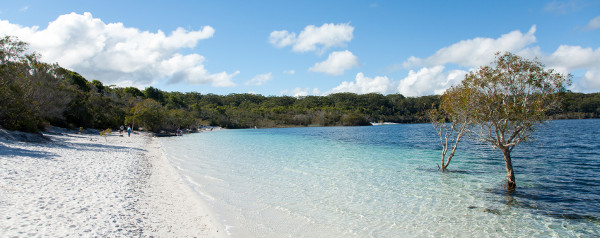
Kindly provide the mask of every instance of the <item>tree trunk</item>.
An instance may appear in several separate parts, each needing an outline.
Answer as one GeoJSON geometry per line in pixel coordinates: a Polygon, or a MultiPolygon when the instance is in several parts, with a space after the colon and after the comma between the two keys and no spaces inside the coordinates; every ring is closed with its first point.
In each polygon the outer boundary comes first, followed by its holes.
{"type": "Polygon", "coordinates": [[[505,164],[506,164],[507,180],[507,188],[510,190],[514,190],[516,187],[515,177],[512,164],[510,153],[510,149],[508,148],[500,148],[504,156],[505,164]]]}
{"type": "Polygon", "coordinates": [[[447,170],[448,163],[446,163],[442,162],[441,171],[444,172],[447,170]]]}

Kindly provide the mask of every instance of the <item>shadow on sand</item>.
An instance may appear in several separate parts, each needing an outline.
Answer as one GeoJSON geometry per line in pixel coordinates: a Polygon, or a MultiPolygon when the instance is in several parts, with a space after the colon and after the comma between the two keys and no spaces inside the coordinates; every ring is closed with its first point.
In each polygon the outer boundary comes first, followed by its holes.
{"type": "Polygon", "coordinates": [[[38,151],[24,149],[8,147],[1,145],[0,146],[0,156],[5,157],[19,156],[30,157],[38,159],[43,159],[50,160],[54,159],[57,155],[54,153],[38,151]]]}

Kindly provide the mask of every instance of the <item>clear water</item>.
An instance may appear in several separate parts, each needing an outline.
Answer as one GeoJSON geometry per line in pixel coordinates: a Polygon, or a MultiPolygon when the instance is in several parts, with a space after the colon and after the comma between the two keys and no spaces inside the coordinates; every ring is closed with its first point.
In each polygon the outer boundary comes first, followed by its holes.
{"type": "Polygon", "coordinates": [[[493,237],[538,236],[600,236],[600,120],[569,120],[551,122],[538,128],[536,141],[518,145],[513,154],[518,190],[513,194],[507,194],[504,187],[505,171],[502,154],[486,145],[465,141],[450,166],[452,173],[439,173],[437,165],[440,155],[438,139],[430,124],[359,127],[300,128],[218,131],[161,139],[167,156],[187,181],[211,207],[233,237],[403,237],[426,236],[493,237]]]}

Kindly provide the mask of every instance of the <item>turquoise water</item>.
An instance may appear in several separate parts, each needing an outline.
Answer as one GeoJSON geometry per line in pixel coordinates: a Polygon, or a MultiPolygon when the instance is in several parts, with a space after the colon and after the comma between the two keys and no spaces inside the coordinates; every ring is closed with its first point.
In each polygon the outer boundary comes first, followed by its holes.
{"type": "Polygon", "coordinates": [[[498,237],[527,236],[600,236],[600,138],[600,120],[552,121],[538,129],[536,141],[520,145],[512,152],[519,190],[513,194],[505,194],[504,184],[505,170],[501,152],[471,141],[463,143],[450,167],[453,172],[441,173],[436,169],[440,154],[437,136],[430,124],[402,125],[390,125],[367,127],[291,128],[281,129],[229,130],[199,133],[182,137],[161,139],[165,153],[186,180],[213,209],[219,220],[233,237],[341,237],[486,236],[498,237]]]}

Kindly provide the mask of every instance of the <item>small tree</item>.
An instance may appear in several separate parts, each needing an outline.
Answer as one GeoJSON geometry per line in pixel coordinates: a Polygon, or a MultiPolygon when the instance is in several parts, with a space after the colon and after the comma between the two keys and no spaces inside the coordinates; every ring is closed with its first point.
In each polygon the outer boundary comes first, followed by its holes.
{"type": "Polygon", "coordinates": [[[470,97],[469,89],[465,88],[460,85],[449,88],[442,96],[439,107],[428,111],[428,115],[440,139],[442,147],[441,162],[440,171],[445,172],[458,147],[458,144],[464,135],[468,134],[472,121],[470,113],[470,105],[469,101],[470,97]],[[450,155],[448,153],[450,149],[450,155]]]}
{"type": "Polygon", "coordinates": [[[517,187],[511,157],[511,152],[518,144],[530,140],[536,125],[544,121],[547,117],[546,113],[560,106],[560,93],[566,91],[565,87],[570,84],[571,75],[566,76],[551,69],[545,70],[543,64],[536,60],[532,61],[520,57],[511,53],[497,54],[492,66],[483,66],[474,72],[470,72],[462,82],[463,92],[452,96],[452,98],[461,98],[468,93],[468,116],[474,124],[471,130],[482,141],[489,143],[503,153],[507,175],[507,189],[512,190],[517,187]]]}
{"type": "Polygon", "coordinates": [[[107,142],[107,136],[111,134],[112,133],[112,129],[108,128],[108,129],[101,131],[100,134],[102,136],[105,138],[105,142],[107,142]]]}

